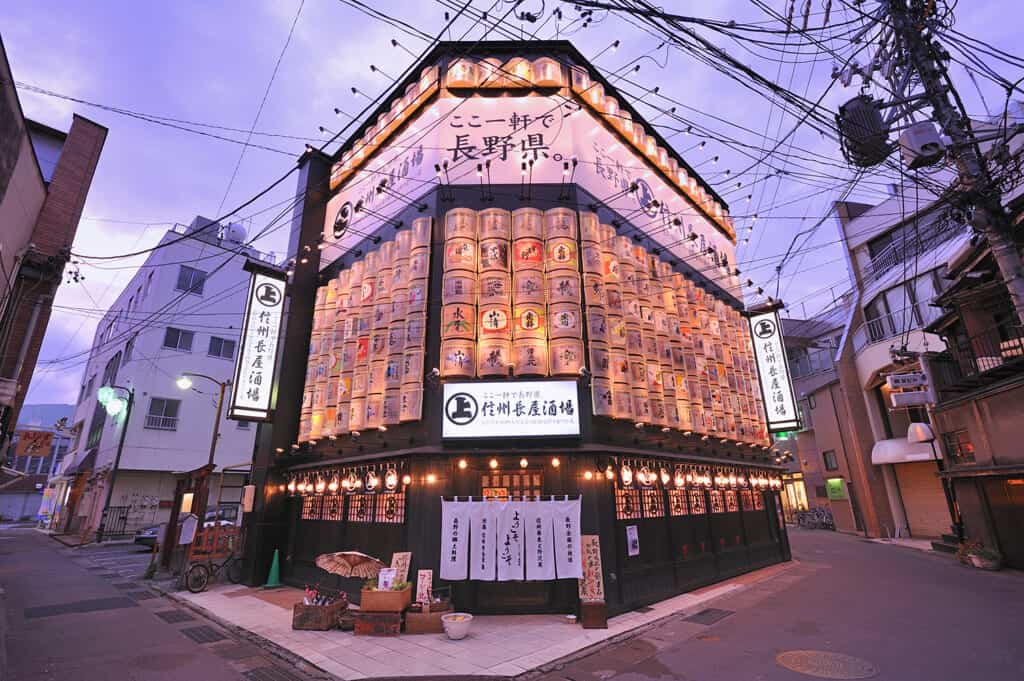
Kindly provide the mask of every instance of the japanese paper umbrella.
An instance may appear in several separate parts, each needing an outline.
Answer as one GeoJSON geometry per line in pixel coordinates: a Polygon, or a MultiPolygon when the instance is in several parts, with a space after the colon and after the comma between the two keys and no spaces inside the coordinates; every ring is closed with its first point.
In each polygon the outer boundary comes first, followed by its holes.
{"type": "Polygon", "coordinates": [[[371,556],[355,551],[345,551],[319,555],[316,559],[315,564],[327,572],[344,577],[352,577],[366,579],[376,577],[384,565],[381,561],[371,556]]]}

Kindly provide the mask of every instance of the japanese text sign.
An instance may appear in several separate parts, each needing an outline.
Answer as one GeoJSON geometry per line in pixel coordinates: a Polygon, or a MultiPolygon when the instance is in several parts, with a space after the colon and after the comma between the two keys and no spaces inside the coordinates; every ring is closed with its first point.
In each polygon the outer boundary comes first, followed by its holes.
{"type": "Polygon", "coordinates": [[[769,433],[796,429],[800,426],[783,340],[780,320],[777,311],[753,314],[749,320],[752,340],[762,393],[769,433]]]}
{"type": "Polygon", "coordinates": [[[576,381],[517,381],[513,382],[479,382],[445,383],[444,388],[444,407],[442,433],[444,438],[481,438],[549,436],[578,436],[580,432],[578,390],[576,381]]]}
{"type": "Polygon", "coordinates": [[[265,421],[270,419],[272,410],[273,380],[278,350],[278,341],[284,306],[285,278],[282,274],[246,264],[252,273],[245,311],[244,324],[235,370],[235,376],[228,415],[231,419],[265,421]]]}
{"type": "Polygon", "coordinates": [[[15,456],[44,457],[49,455],[53,439],[53,433],[46,431],[24,430],[16,431],[17,443],[15,451],[15,456]]]}

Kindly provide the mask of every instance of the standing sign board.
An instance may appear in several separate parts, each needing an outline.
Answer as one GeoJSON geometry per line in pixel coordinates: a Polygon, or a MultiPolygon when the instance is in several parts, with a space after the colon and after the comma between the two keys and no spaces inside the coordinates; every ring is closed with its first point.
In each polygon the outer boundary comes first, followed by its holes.
{"type": "Polygon", "coordinates": [[[544,381],[482,382],[444,383],[442,436],[447,439],[474,438],[561,436],[580,436],[578,386],[576,381],[544,381]]]}
{"type": "Polygon", "coordinates": [[[781,324],[777,310],[752,315],[749,320],[753,345],[769,432],[777,432],[798,429],[800,424],[784,346],[781,324]]]}
{"type": "Polygon", "coordinates": [[[599,535],[582,535],[582,541],[583,577],[577,582],[580,601],[604,601],[605,597],[599,535]]]}
{"type": "Polygon", "coordinates": [[[278,350],[278,339],[283,315],[286,278],[284,274],[250,261],[244,266],[251,274],[239,351],[237,355],[233,386],[227,417],[237,420],[269,421],[273,411],[273,380],[278,350]]]}

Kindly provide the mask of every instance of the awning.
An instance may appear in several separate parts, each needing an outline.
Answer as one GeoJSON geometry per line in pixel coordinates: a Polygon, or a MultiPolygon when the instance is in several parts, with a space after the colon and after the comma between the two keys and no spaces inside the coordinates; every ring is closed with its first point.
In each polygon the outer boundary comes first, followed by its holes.
{"type": "Polygon", "coordinates": [[[64,471],[63,475],[69,477],[81,473],[91,472],[95,464],[97,453],[97,448],[93,448],[78,462],[70,466],[64,471]]]}
{"type": "Polygon", "coordinates": [[[931,447],[928,443],[911,443],[904,437],[877,441],[872,450],[871,459],[872,465],[895,464],[935,460],[931,447]]]}

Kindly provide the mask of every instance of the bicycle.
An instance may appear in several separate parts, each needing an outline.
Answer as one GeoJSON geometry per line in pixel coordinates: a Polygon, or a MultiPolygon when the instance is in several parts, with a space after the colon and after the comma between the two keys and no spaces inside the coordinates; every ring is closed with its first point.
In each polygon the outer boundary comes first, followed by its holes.
{"type": "Polygon", "coordinates": [[[185,580],[186,588],[193,593],[200,593],[206,589],[212,576],[214,579],[221,571],[225,571],[228,581],[236,585],[242,581],[242,567],[241,560],[232,552],[220,565],[212,559],[194,564],[186,571],[185,580]]]}

